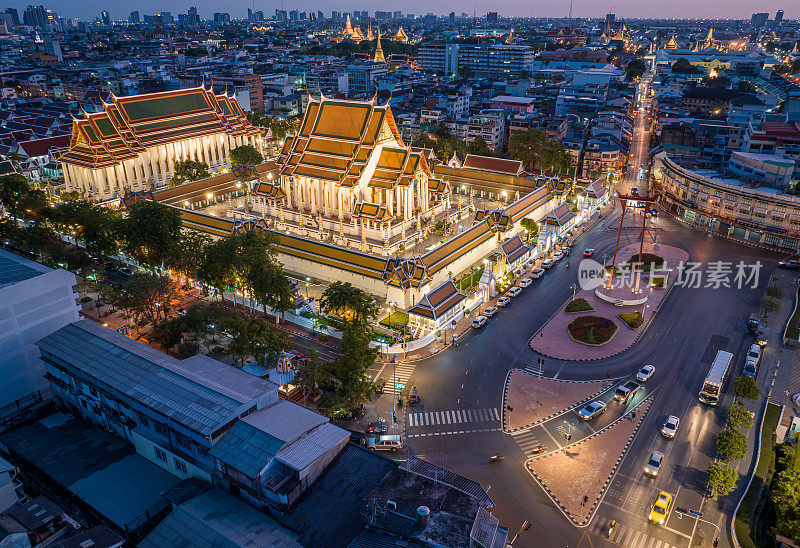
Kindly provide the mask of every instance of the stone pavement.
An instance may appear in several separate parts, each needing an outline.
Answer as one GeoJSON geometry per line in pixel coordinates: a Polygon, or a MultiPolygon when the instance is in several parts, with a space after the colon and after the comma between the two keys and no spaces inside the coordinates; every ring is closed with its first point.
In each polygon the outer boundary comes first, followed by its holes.
{"type": "MultiPolygon", "coordinates": [[[[650,295],[645,305],[618,307],[597,297],[594,290],[580,290],[575,293],[575,299],[585,298],[595,310],[567,315],[561,308],[532,338],[529,344],[534,351],[549,357],[568,360],[588,360],[606,358],[617,354],[632,346],[648,323],[656,310],[668,293],[667,288],[646,290],[650,295]],[[601,346],[590,346],[573,341],[570,336],[567,327],[574,319],[583,315],[595,315],[609,318],[620,328],[612,340],[601,346]],[[643,327],[634,330],[630,329],[618,318],[617,314],[635,312],[641,312],[644,319],[643,327]]],[[[660,244],[645,244],[644,252],[656,253],[665,259],[667,267],[673,269],[670,278],[670,284],[675,281],[675,269],[680,262],[688,260],[688,253],[679,248],[660,244]]],[[[622,263],[639,251],[639,243],[634,243],[623,248],[618,252],[617,263],[622,263]]],[[[643,281],[642,287],[647,287],[643,281]]]]}
{"type": "Polygon", "coordinates": [[[504,415],[504,428],[508,430],[515,430],[529,426],[565,409],[594,395],[608,386],[609,381],[581,382],[563,381],[540,377],[518,370],[513,370],[508,379],[505,395],[505,405],[511,407],[514,411],[508,411],[507,406],[504,415]]]}
{"type": "Polygon", "coordinates": [[[554,453],[530,460],[526,465],[530,471],[552,499],[575,524],[585,524],[590,519],[596,505],[610,482],[612,476],[649,409],[650,400],[646,400],[639,408],[638,419],[632,420],[628,414],[592,437],[554,453]],[[589,502],[582,503],[586,496],[589,502]]]}

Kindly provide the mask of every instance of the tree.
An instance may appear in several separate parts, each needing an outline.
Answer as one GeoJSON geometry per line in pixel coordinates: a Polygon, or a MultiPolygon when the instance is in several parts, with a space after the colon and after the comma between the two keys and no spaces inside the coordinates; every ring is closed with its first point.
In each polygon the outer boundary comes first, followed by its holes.
{"type": "Polygon", "coordinates": [[[313,348],[309,348],[309,354],[305,360],[299,360],[295,365],[295,375],[293,383],[301,388],[305,397],[310,394],[314,394],[318,392],[321,385],[326,384],[331,380],[328,372],[325,367],[325,363],[319,359],[318,352],[313,348]]]}
{"type": "Polygon", "coordinates": [[[770,496],[772,500],[773,506],[779,517],[778,529],[790,534],[796,539],[800,529],[800,494],[800,470],[787,469],[778,473],[773,480],[770,491],[770,496]]]}
{"type": "Polygon", "coordinates": [[[175,271],[188,277],[197,278],[197,274],[202,265],[207,252],[208,247],[211,243],[211,238],[206,234],[196,231],[183,228],[181,231],[179,240],[168,250],[168,257],[166,261],[175,271]]]}
{"type": "Polygon", "coordinates": [[[672,64],[672,72],[682,74],[696,74],[700,73],[700,69],[691,64],[686,58],[680,58],[672,64]]]}
{"type": "Polygon", "coordinates": [[[762,307],[766,313],[777,312],[780,308],[780,302],[772,297],[770,296],[765,296],[762,301],[762,307]]]}
{"type": "Polygon", "coordinates": [[[125,310],[132,317],[137,325],[143,325],[165,321],[170,313],[177,298],[177,285],[167,277],[157,276],[143,272],[135,272],[128,282],[116,295],[112,296],[112,304],[125,310]]]}
{"type": "Polygon", "coordinates": [[[374,385],[367,376],[367,370],[374,362],[377,357],[378,349],[370,346],[372,330],[366,325],[346,324],[342,335],[341,352],[334,361],[328,364],[334,387],[328,406],[333,409],[333,415],[341,407],[351,410],[368,401],[374,394],[374,385]]]}
{"type": "Polygon", "coordinates": [[[241,145],[231,150],[229,156],[231,163],[242,165],[257,165],[263,163],[264,160],[262,154],[257,151],[252,145],[241,145]]]}
{"type": "MultiPolygon", "coordinates": [[[[179,210],[150,200],[138,200],[128,210],[127,215],[119,224],[119,231],[123,244],[123,249],[138,261],[154,268],[166,263],[169,258],[174,257],[171,253],[174,245],[180,241],[182,222],[179,210]]],[[[175,266],[169,264],[165,266],[175,266]]]]}
{"type": "Polygon", "coordinates": [[[527,231],[527,237],[529,241],[538,236],[539,231],[538,224],[535,220],[527,217],[524,217],[520,222],[521,227],[527,231]]]}
{"type": "Polygon", "coordinates": [[[524,131],[516,131],[512,132],[508,140],[507,149],[509,157],[521,161],[527,170],[533,170],[539,160],[541,151],[547,139],[545,135],[542,131],[534,129],[529,129],[524,131]]]}
{"type": "Polygon", "coordinates": [[[188,181],[194,181],[210,177],[209,167],[206,163],[196,160],[188,159],[181,161],[174,161],[174,174],[170,181],[170,186],[176,186],[184,183],[188,181]]]}
{"type": "Polygon", "coordinates": [[[627,81],[638,81],[647,69],[646,64],[640,59],[635,59],[628,63],[626,70],[626,75],[625,77],[627,81]]]}
{"type": "Polygon", "coordinates": [[[115,254],[119,247],[117,236],[118,225],[121,219],[118,212],[107,207],[95,205],[88,202],[71,202],[67,204],[78,203],[83,204],[77,211],[75,222],[76,236],[84,241],[87,251],[103,255],[115,254]]]}
{"type": "Polygon", "coordinates": [[[324,292],[319,302],[321,311],[347,321],[354,325],[366,325],[378,316],[378,308],[373,298],[369,294],[347,282],[338,281],[331,284],[324,292]]]}
{"type": "Polygon", "coordinates": [[[571,156],[559,142],[551,139],[547,139],[540,150],[538,162],[541,175],[547,171],[551,171],[565,172],[569,171],[571,160],[571,156]]]}
{"type": "Polygon", "coordinates": [[[197,272],[198,279],[207,287],[212,286],[221,297],[224,291],[235,285],[237,275],[239,271],[239,247],[237,241],[230,237],[225,237],[212,242],[208,246],[200,267],[197,272]]]}
{"type": "Polygon", "coordinates": [[[708,87],[716,89],[727,89],[731,83],[730,79],[724,76],[717,76],[713,77],[709,76],[704,76],[701,80],[702,85],[708,87]]]}
{"type": "Polygon", "coordinates": [[[234,366],[242,367],[245,363],[246,356],[250,353],[251,347],[252,330],[253,326],[251,319],[238,313],[234,314],[225,322],[224,327],[231,337],[227,349],[234,359],[234,366]]]}
{"type": "Polygon", "coordinates": [[[493,154],[492,150],[488,146],[485,140],[480,136],[476,136],[467,146],[467,151],[469,154],[483,156],[492,156],[493,154]]]}
{"type": "Polygon", "coordinates": [[[745,455],[747,451],[747,437],[739,431],[729,428],[720,433],[717,439],[716,446],[718,452],[723,459],[727,461],[734,460],[741,460],[745,455]]]}
{"type": "Polygon", "coordinates": [[[741,401],[735,401],[729,412],[727,421],[730,428],[738,429],[743,425],[747,431],[753,426],[753,417],[749,410],[744,405],[741,401]]]}
{"type": "Polygon", "coordinates": [[[729,467],[726,463],[711,463],[706,473],[708,482],[716,493],[726,495],[735,490],[739,477],[737,472],[729,467]]]}
{"type": "Polygon", "coordinates": [[[753,377],[745,376],[741,376],[734,380],[733,385],[736,396],[740,398],[755,400],[760,397],[761,391],[758,387],[756,381],[753,377]]]}
{"type": "Polygon", "coordinates": [[[0,204],[14,217],[18,217],[22,209],[21,205],[27,195],[32,191],[26,178],[19,174],[14,173],[0,177],[0,204]]]}
{"type": "Polygon", "coordinates": [[[265,367],[269,364],[275,362],[281,351],[291,348],[291,342],[287,333],[279,330],[274,327],[267,321],[260,318],[256,318],[251,325],[250,344],[250,352],[256,361],[265,367]]]}

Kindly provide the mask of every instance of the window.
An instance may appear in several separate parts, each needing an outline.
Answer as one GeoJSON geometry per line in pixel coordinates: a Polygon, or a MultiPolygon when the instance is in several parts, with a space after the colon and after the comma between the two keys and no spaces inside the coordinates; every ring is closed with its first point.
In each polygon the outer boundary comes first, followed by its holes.
{"type": "Polygon", "coordinates": [[[166,452],[160,448],[156,446],[154,446],[155,457],[164,462],[168,462],[166,452]]]}
{"type": "Polygon", "coordinates": [[[176,458],[175,461],[175,466],[177,470],[185,474],[187,473],[187,471],[186,464],[182,461],[176,458]]]}
{"type": "Polygon", "coordinates": [[[163,424],[154,421],[153,423],[155,431],[160,435],[164,437],[168,437],[169,436],[169,432],[167,427],[163,424]]]}

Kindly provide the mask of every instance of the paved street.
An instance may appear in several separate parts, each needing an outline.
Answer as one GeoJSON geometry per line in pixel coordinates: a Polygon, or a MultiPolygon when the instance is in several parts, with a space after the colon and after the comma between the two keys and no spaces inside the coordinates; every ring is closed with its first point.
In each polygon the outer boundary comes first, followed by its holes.
{"type": "MultiPolygon", "coordinates": [[[[517,539],[514,546],[603,546],[607,525],[613,518],[617,524],[610,540],[615,545],[640,547],[710,546],[720,523],[724,528],[740,491],[714,502],[704,498],[704,471],[715,454],[715,437],[722,426],[732,391],[728,383],[726,395],[716,408],[700,404],[696,396],[718,349],[734,352],[736,372],[741,369],[744,353],[751,340],[745,324],[750,313],[756,310],[776,260],[764,251],[698,232],[662,214],[654,231],[660,241],[685,248],[693,261],[763,262],[757,287],[674,288],[646,333],[631,349],[615,357],[589,362],[572,362],[545,358],[541,374],[553,378],[582,380],[629,376],[645,363],[653,363],[657,370],[637,399],[651,394],[655,401],[587,529],[572,526],[523,468],[534,446],[544,444],[549,451],[564,444],[563,428],[572,425],[572,436],[582,436],[611,421],[625,410],[612,407],[593,424],[582,423],[572,411],[510,436],[501,430],[502,389],[509,369],[516,368],[539,372],[536,354],[527,347],[528,338],[572,295],[569,286],[576,281],[577,269],[567,270],[562,262],[527,289],[483,328],[465,334],[456,346],[415,364],[407,382],[418,387],[421,403],[405,409],[402,423],[410,451],[482,483],[498,506],[493,512],[513,531],[527,518],[535,526],[517,539]],[[660,489],[672,493],[677,507],[701,511],[706,522],[673,511],[663,528],[648,523],[646,514],[660,489]],[[665,452],[665,462],[657,479],[643,476],[642,467],[653,450],[665,452]],[[677,439],[667,441],[658,432],[670,413],[682,418],[677,439]],[[501,452],[506,458],[501,463],[489,463],[490,455],[501,452]]],[[[594,247],[596,256],[613,253],[616,212],[577,238],[573,254],[586,247],[594,247]]],[[[764,384],[772,363],[767,355],[758,378],[764,384]]],[[[637,233],[623,230],[623,241],[636,242],[637,233]]],[[[729,545],[724,534],[720,546],[729,545]]]]}

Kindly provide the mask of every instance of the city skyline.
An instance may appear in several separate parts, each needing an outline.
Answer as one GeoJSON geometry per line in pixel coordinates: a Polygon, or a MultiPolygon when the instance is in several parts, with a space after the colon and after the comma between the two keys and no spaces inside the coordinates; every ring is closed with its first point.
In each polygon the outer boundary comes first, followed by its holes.
{"type": "MultiPolygon", "coordinates": [[[[263,11],[267,18],[271,17],[277,9],[322,12],[328,17],[332,11],[349,12],[356,10],[369,10],[372,15],[377,7],[373,4],[365,1],[343,4],[324,0],[315,2],[310,0],[286,6],[276,2],[263,2],[220,5],[216,3],[202,0],[171,3],[167,6],[152,0],[134,1],[109,8],[108,4],[99,0],[85,0],[81,2],[68,2],[64,0],[57,0],[50,2],[28,2],[22,1],[8,2],[6,6],[16,8],[21,13],[27,5],[43,5],[55,11],[62,17],[92,20],[100,16],[101,11],[110,10],[112,20],[126,20],[130,11],[138,11],[143,14],[168,11],[174,14],[184,13],[192,6],[197,7],[201,18],[210,19],[214,12],[226,11],[234,18],[245,18],[248,8],[263,11]]],[[[689,19],[719,19],[722,13],[732,19],[748,19],[753,12],[768,12],[771,19],[777,10],[784,10],[784,19],[800,19],[800,7],[780,0],[756,3],[751,0],[714,0],[699,4],[690,0],[677,0],[668,4],[655,5],[628,0],[613,2],[613,6],[585,0],[573,0],[572,11],[574,18],[600,18],[611,10],[621,19],[645,19],[649,18],[680,19],[689,14],[689,19]]],[[[471,6],[453,1],[437,3],[435,10],[431,10],[431,4],[413,0],[403,4],[402,13],[446,15],[453,11],[457,16],[463,13],[485,16],[488,11],[497,11],[500,17],[543,17],[554,18],[567,17],[570,5],[568,0],[558,3],[537,0],[520,7],[516,2],[476,3],[471,6]]],[[[397,11],[391,7],[384,7],[385,11],[397,11]]]]}

